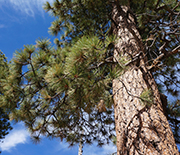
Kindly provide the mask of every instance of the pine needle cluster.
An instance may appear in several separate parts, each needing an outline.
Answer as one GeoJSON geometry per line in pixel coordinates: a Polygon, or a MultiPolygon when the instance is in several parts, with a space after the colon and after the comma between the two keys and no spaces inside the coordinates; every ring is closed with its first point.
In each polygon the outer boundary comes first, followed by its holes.
{"type": "Polygon", "coordinates": [[[83,138],[84,142],[91,143],[95,140],[100,145],[108,142],[114,131],[114,122],[112,105],[111,82],[117,73],[109,67],[113,64],[113,61],[107,61],[107,56],[106,54],[109,49],[108,45],[114,42],[113,37],[107,37],[103,42],[97,37],[88,37],[84,36],[72,46],[70,47],[54,49],[48,39],[41,39],[36,41],[36,45],[28,45],[16,52],[10,66],[10,75],[7,77],[3,87],[5,95],[2,98],[2,105],[6,106],[6,108],[11,109],[10,118],[16,121],[24,121],[29,130],[30,130],[35,141],[39,141],[40,135],[45,135],[52,138],[57,137],[64,138],[72,145],[78,142],[79,140],[80,133],[84,133],[83,138]],[[99,112],[97,109],[98,102],[103,99],[107,110],[103,112],[99,112]]]}

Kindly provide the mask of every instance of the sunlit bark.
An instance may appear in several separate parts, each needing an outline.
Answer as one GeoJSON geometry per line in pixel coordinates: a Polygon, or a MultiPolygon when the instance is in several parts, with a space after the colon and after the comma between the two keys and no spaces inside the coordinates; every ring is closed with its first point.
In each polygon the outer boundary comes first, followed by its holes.
{"type": "Polygon", "coordinates": [[[114,28],[114,32],[117,36],[118,40],[116,44],[114,54],[114,61],[120,62],[118,61],[122,58],[125,58],[129,62],[127,68],[121,76],[113,81],[114,106],[115,110],[115,119],[117,139],[117,155],[179,155],[171,129],[164,113],[159,91],[152,75],[146,68],[145,63],[146,61],[144,56],[145,54],[142,43],[141,38],[137,30],[132,14],[128,11],[128,7],[122,7],[114,4],[113,8],[112,17],[114,28]],[[153,100],[152,104],[150,103],[144,103],[140,98],[142,93],[148,90],[152,91],[153,100]]]}

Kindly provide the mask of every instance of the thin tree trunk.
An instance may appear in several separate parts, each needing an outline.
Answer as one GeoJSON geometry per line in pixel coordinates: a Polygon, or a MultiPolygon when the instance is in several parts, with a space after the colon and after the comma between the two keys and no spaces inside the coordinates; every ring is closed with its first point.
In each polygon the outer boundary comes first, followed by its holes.
{"type": "Polygon", "coordinates": [[[82,155],[83,151],[83,146],[82,135],[80,139],[79,146],[78,155],[82,155]]]}
{"type": "Polygon", "coordinates": [[[114,106],[115,110],[115,118],[117,141],[117,155],[179,155],[178,151],[171,129],[165,116],[163,112],[162,103],[160,99],[160,94],[158,90],[157,86],[151,73],[146,69],[145,65],[146,59],[137,59],[144,56],[144,52],[143,45],[139,34],[136,28],[132,14],[128,13],[128,7],[120,6],[115,1],[113,5],[112,20],[113,18],[114,32],[118,38],[114,53],[115,61],[119,61],[122,57],[129,61],[136,57],[136,61],[132,61],[132,63],[129,63],[128,68],[121,76],[113,81],[114,106]],[[140,98],[141,94],[147,90],[152,90],[153,97],[153,101],[152,106],[142,102],[140,98]]]}

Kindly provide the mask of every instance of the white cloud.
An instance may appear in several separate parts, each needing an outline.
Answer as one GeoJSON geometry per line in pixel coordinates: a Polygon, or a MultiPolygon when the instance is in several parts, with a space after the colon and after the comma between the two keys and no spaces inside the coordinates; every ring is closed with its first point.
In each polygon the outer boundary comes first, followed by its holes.
{"type": "Polygon", "coordinates": [[[8,134],[10,135],[7,135],[3,143],[0,144],[1,150],[4,151],[9,151],[13,148],[17,146],[17,145],[22,143],[23,144],[27,143],[27,140],[29,136],[29,132],[28,134],[27,130],[23,129],[17,130],[18,129],[14,129],[8,134]]]}
{"type": "Polygon", "coordinates": [[[46,1],[49,1],[50,3],[54,1],[55,0],[0,0],[0,7],[5,6],[10,8],[10,7],[17,11],[17,12],[22,14],[25,15],[29,16],[34,17],[35,13],[41,13],[43,16],[44,12],[42,7],[43,5],[46,1]]]}
{"type": "Polygon", "coordinates": [[[103,150],[104,154],[111,154],[117,151],[117,147],[116,146],[111,144],[112,145],[109,145],[103,146],[103,150]]]}

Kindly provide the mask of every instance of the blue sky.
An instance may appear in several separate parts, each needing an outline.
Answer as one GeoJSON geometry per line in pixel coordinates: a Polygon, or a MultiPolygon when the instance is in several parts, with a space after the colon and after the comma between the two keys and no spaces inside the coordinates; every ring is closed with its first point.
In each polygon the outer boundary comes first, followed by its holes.
{"type": "MultiPolygon", "coordinates": [[[[53,42],[54,38],[48,34],[48,29],[50,26],[53,19],[47,12],[46,14],[42,8],[43,3],[47,0],[0,0],[0,49],[6,56],[10,61],[13,56],[13,53],[18,49],[23,48],[23,45],[31,44],[35,44],[36,39],[41,38],[50,38],[51,42],[53,42]]],[[[78,155],[78,145],[72,148],[68,148],[68,144],[57,139],[50,140],[44,137],[39,144],[34,144],[30,138],[28,131],[24,127],[22,122],[18,124],[13,124],[14,129],[6,137],[3,143],[0,143],[0,147],[2,151],[2,155],[40,155],[38,154],[47,155],[78,155]]],[[[93,145],[91,146],[88,145],[84,147],[84,155],[107,155],[116,151],[116,147],[112,145],[106,146],[99,148],[93,145]]],[[[47,1],[51,2],[54,0],[49,0],[47,1]]]]}

